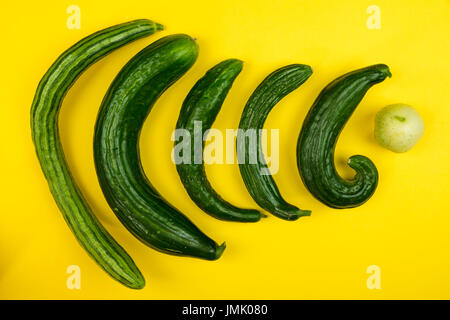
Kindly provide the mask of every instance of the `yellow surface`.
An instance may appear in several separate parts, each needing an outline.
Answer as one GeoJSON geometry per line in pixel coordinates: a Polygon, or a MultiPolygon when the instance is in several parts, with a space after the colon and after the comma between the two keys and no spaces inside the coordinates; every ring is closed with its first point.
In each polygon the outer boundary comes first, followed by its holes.
{"type": "MultiPolygon", "coordinates": [[[[0,213],[0,298],[67,298],[200,299],[215,298],[300,299],[325,298],[380,299],[403,298],[450,298],[450,113],[450,1],[388,0],[364,1],[287,0],[279,1],[132,1],[50,1],[8,2],[2,4],[2,38],[0,86],[2,90],[0,125],[1,208],[0,213]],[[289,63],[303,63],[313,66],[314,74],[304,85],[279,103],[267,120],[266,128],[280,128],[280,169],[275,178],[282,193],[288,201],[312,211],[312,216],[291,223],[272,217],[256,224],[241,224],[218,221],[200,211],[187,196],[170,159],[172,144],[170,139],[182,101],[195,82],[213,65],[227,57],[245,60],[244,70],[236,81],[214,126],[219,129],[236,128],[246,100],[260,81],[276,68],[289,63]],[[160,98],[144,127],[141,138],[143,165],[152,182],[168,200],[184,212],[206,233],[219,242],[226,240],[228,247],[221,259],[214,262],[164,255],[146,247],[126,231],[108,207],[96,179],[92,150],[93,128],[102,97],[119,69],[139,50],[156,39],[172,33],[186,33],[198,39],[200,54],[195,66],[160,98]],[[141,292],[127,289],[108,277],[84,252],[68,229],[51,196],[36,158],[30,136],[29,110],[38,81],[58,55],[79,39],[99,29],[136,18],[149,18],[164,24],[167,30],[120,49],[91,67],[76,83],[65,99],[61,113],[61,132],[64,148],[75,177],[100,220],[131,255],[147,279],[147,286],[141,292]],[[365,154],[373,160],[380,172],[380,184],[375,194],[364,206],[349,210],[333,210],[316,201],[303,186],[296,167],[295,146],[304,116],[321,89],[334,78],[353,69],[381,62],[390,65],[393,76],[370,90],[343,131],[337,147],[337,161],[343,174],[349,178],[352,172],[342,164],[352,154],[365,154]],[[383,106],[399,102],[415,106],[425,121],[425,136],[409,153],[395,154],[378,146],[372,136],[374,115],[383,106]],[[81,290],[69,290],[66,285],[68,265],[78,265],[81,269],[81,290]],[[81,8],[81,30],[69,30],[66,25],[68,6],[73,4],[81,8]],[[381,11],[381,29],[371,30],[366,27],[368,5],[378,5],[381,11]],[[368,289],[366,268],[371,265],[379,266],[381,273],[381,289],[368,289]]],[[[222,196],[241,207],[257,207],[244,188],[237,165],[211,165],[207,169],[210,180],[222,196]]]]}

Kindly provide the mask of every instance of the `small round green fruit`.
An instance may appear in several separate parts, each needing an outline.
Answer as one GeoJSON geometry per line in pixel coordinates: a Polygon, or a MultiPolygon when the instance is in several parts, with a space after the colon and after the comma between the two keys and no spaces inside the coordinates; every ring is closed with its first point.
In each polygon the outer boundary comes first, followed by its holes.
{"type": "Polygon", "coordinates": [[[382,146],[394,152],[398,152],[399,153],[409,151],[420,139],[424,133],[424,123],[419,113],[411,106],[403,104],[394,104],[385,107],[378,112],[375,118],[375,131],[374,133],[376,141],[382,146]]]}

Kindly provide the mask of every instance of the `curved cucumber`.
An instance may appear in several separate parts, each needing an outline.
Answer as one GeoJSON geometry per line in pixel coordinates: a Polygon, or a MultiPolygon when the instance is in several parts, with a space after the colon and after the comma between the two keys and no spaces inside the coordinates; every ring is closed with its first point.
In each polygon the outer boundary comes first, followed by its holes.
{"type": "Polygon", "coordinates": [[[144,49],[129,61],[115,78],[104,98],[96,123],[94,142],[95,163],[100,184],[110,206],[122,223],[139,239],[144,243],[159,251],[176,255],[189,256],[212,260],[218,259],[226,245],[219,246],[202,232],[185,216],[166,201],[149,182],[141,165],[139,147],[139,135],[144,122],[154,104],[163,92],[186,72],[194,63],[198,55],[198,47],[194,40],[186,35],[172,35],[160,39],[144,49]]]}
{"type": "Polygon", "coordinates": [[[176,127],[177,131],[183,129],[189,131],[189,140],[184,139],[177,145],[183,147],[179,156],[185,157],[182,153],[185,145],[191,152],[188,163],[177,163],[177,170],[181,180],[186,190],[193,201],[205,212],[218,219],[230,221],[251,222],[255,222],[260,220],[261,214],[256,210],[238,208],[223,199],[212,187],[207,179],[204,165],[202,160],[203,152],[199,155],[200,163],[195,163],[195,149],[194,144],[197,139],[194,139],[195,134],[198,134],[195,129],[196,122],[201,125],[200,138],[202,142],[202,151],[205,144],[203,138],[204,132],[210,129],[235,79],[242,70],[242,62],[235,59],[229,59],[218,64],[208,71],[193,87],[184,101],[180,113],[176,127]]]}
{"type": "Polygon", "coordinates": [[[262,83],[258,86],[249,99],[245,107],[240,121],[237,139],[237,146],[238,158],[244,159],[239,162],[239,168],[244,182],[250,194],[258,205],[280,218],[288,220],[295,220],[302,216],[310,216],[310,211],[302,210],[286,202],[282,197],[271,175],[262,173],[269,171],[262,155],[262,150],[260,132],[269,113],[272,109],[281,99],[304,83],[312,75],[312,70],[309,66],[303,65],[295,64],[283,67],[275,71],[265,78],[262,83]],[[256,140],[256,146],[252,147],[247,135],[248,131],[253,129],[253,133],[258,137],[256,140]],[[249,163],[251,158],[258,159],[257,163],[249,163]]]}
{"type": "Polygon", "coordinates": [[[334,151],[337,140],[342,129],[370,87],[377,83],[381,82],[388,76],[392,76],[387,65],[378,64],[348,73],[336,79],[324,88],[315,101],[305,119],[298,139],[297,150],[297,164],[302,180],[310,192],[320,201],[333,208],[349,208],[361,205],[371,197],[377,187],[378,179],[377,169],[370,159],[360,155],[356,155],[349,158],[348,163],[356,172],[355,178],[351,180],[345,180],[339,176],[335,168],[334,159],[334,151]]]}
{"type": "Polygon", "coordinates": [[[38,158],[52,194],[67,223],[81,245],[98,264],[112,277],[128,287],[137,289],[144,287],[145,281],[139,270],[126,252],[111,236],[104,228],[93,214],[82,194],[72,177],[66,162],[60,140],[58,129],[58,115],[65,94],[85,69],[99,59],[116,49],[132,41],[153,34],[156,30],[161,30],[162,26],[148,20],[136,20],[99,31],[83,39],[64,52],[51,66],[39,83],[33,102],[31,110],[31,122],[32,136],[38,158]]]}

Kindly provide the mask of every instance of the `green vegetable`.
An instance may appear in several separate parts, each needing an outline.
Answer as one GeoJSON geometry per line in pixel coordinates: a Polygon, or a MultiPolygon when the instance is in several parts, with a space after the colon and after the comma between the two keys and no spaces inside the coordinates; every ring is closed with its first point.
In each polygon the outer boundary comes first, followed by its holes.
{"type": "Polygon", "coordinates": [[[163,92],[186,72],[194,63],[198,55],[198,47],[194,40],[186,35],[172,35],[160,39],[144,49],[129,61],[115,78],[103,100],[96,124],[94,143],[95,162],[100,185],[110,206],[122,223],[141,241],[159,251],[176,255],[190,256],[213,260],[219,258],[225,248],[225,244],[219,246],[204,234],[185,216],[166,201],[150,183],[143,170],[140,159],[139,146],[139,135],[144,122],[154,104],[163,92]]]}
{"type": "Polygon", "coordinates": [[[377,83],[382,82],[386,77],[391,75],[388,67],[382,63],[348,73],[338,78],[325,87],[315,101],[305,119],[298,139],[297,150],[297,164],[302,180],[310,192],[320,201],[333,208],[349,208],[361,205],[371,197],[377,187],[378,179],[377,169],[370,159],[360,155],[351,156],[347,163],[357,172],[355,178],[351,180],[345,180],[339,176],[335,168],[334,159],[334,151],[337,140],[342,129],[370,87],[377,83]]]}
{"type": "Polygon", "coordinates": [[[395,104],[387,106],[378,112],[375,119],[375,130],[374,134],[377,141],[380,145],[394,152],[405,152],[411,149],[420,139],[423,135],[424,131],[424,123],[420,115],[413,107],[402,104],[395,104]]]}
{"type": "Polygon", "coordinates": [[[208,71],[203,78],[200,79],[191,90],[183,103],[176,127],[178,130],[183,129],[189,132],[189,140],[183,139],[180,143],[183,148],[179,156],[184,157],[182,152],[185,148],[191,151],[188,163],[177,163],[177,170],[181,180],[186,190],[193,201],[205,212],[218,219],[231,221],[250,222],[260,221],[261,214],[256,210],[238,208],[227,202],[219,195],[214,190],[207,179],[202,156],[203,153],[199,155],[200,161],[195,161],[196,155],[194,146],[196,139],[194,139],[195,134],[199,134],[194,129],[196,121],[201,124],[200,138],[202,142],[202,151],[205,144],[202,138],[204,131],[210,129],[235,79],[242,70],[242,61],[231,59],[220,63],[208,71]]]}
{"type": "Polygon", "coordinates": [[[145,281],[139,270],[126,252],[111,236],[104,228],[93,214],[82,194],[72,177],[66,162],[60,140],[58,129],[58,115],[65,94],[86,68],[112,51],[132,41],[152,34],[164,27],[149,20],[136,20],[99,31],[83,39],[67,50],[55,61],[39,83],[33,102],[31,110],[31,122],[32,136],[38,158],[51,192],[67,223],[81,245],[96,262],[112,277],[128,287],[138,289],[144,287],[145,281]]]}
{"type": "Polygon", "coordinates": [[[260,132],[269,113],[276,104],[285,96],[297,88],[307,80],[313,72],[309,66],[296,64],[283,67],[275,71],[268,76],[263,81],[257,88],[249,99],[245,107],[240,121],[237,139],[237,146],[238,158],[241,156],[239,167],[243,180],[249,192],[258,205],[280,218],[288,220],[295,220],[302,216],[310,216],[310,211],[302,210],[286,202],[282,197],[271,175],[263,173],[268,171],[267,165],[262,156],[261,136],[257,139],[256,148],[251,148],[251,143],[246,134],[247,130],[254,130],[256,135],[260,132]],[[250,163],[251,158],[260,158],[256,163],[250,163]]]}

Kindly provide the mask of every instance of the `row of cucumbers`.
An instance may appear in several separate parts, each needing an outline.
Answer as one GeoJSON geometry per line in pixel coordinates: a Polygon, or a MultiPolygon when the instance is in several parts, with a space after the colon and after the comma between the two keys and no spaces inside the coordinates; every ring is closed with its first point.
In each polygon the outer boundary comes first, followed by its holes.
{"type": "MultiPolygon", "coordinates": [[[[111,208],[127,229],[145,244],[164,253],[213,260],[220,258],[226,243],[219,245],[200,230],[185,216],[163,198],[148,180],[141,165],[139,147],[139,135],[144,122],[152,107],[162,93],[190,69],[198,56],[198,47],[195,41],[187,35],[171,35],[160,39],[143,49],[126,64],[115,78],[103,100],[95,127],[94,147],[95,165],[102,190],[111,208]]],[[[67,223],[79,242],[94,260],[112,277],[128,287],[138,289],[144,287],[145,280],[131,258],[98,221],[73,178],[66,162],[59,136],[58,115],[65,94],[84,70],[98,60],[119,47],[164,28],[160,25],[148,20],[136,20],[99,31],[83,39],[64,52],[53,64],[39,83],[31,109],[31,129],[37,155],[53,196],[67,223]]],[[[331,207],[344,208],[360,205],[370,197],[376,188],[378,177],[376,168],[368,158],[357,156],[350,158],[349,165],[357,171],[356,177],[352,181],[343,180],[335,170],[333,156],[335,143],[342,128],[368,89],[391,74],[386,65],[374,65],[345,75],[335,80],[322,91],[305,119],[298,143],[298,166],[303,181],[314,196],[331,207]]],[[[194,123],[201,120],[204,131],[211,127],[233,82],[242,69],[242,61],[231,59],[222,62],[212,68],[195,85],[184,100],[176,128],[188,130],[194,135],[194,123]]],[[[247,102],[239,125],[240,129],[261,129],[268,114],[278,101],[305,82],[313,72],[309,66],[296,64],[283,67],[270,74],[258,87],[247,102]]],[[[227,202],[214,191],[206,177],[204,165],[200,163],[177,163],[177,171],[190,197],[202,210],[219,219],[231,221],[254,222],[265,216],[260,211],[239,208],[227,202]]],[[[264,162],[238,164],[248,191],[261,208],[283,219],[293,220],[311,213],[285,202],[271,176],[260,171],[268,168],[264,162]]],[[[259,139],[256,150],[249,148],[247,139],[238,139],[237,151],[250,157],[252,152],[262,152],[259,139]]]]}

